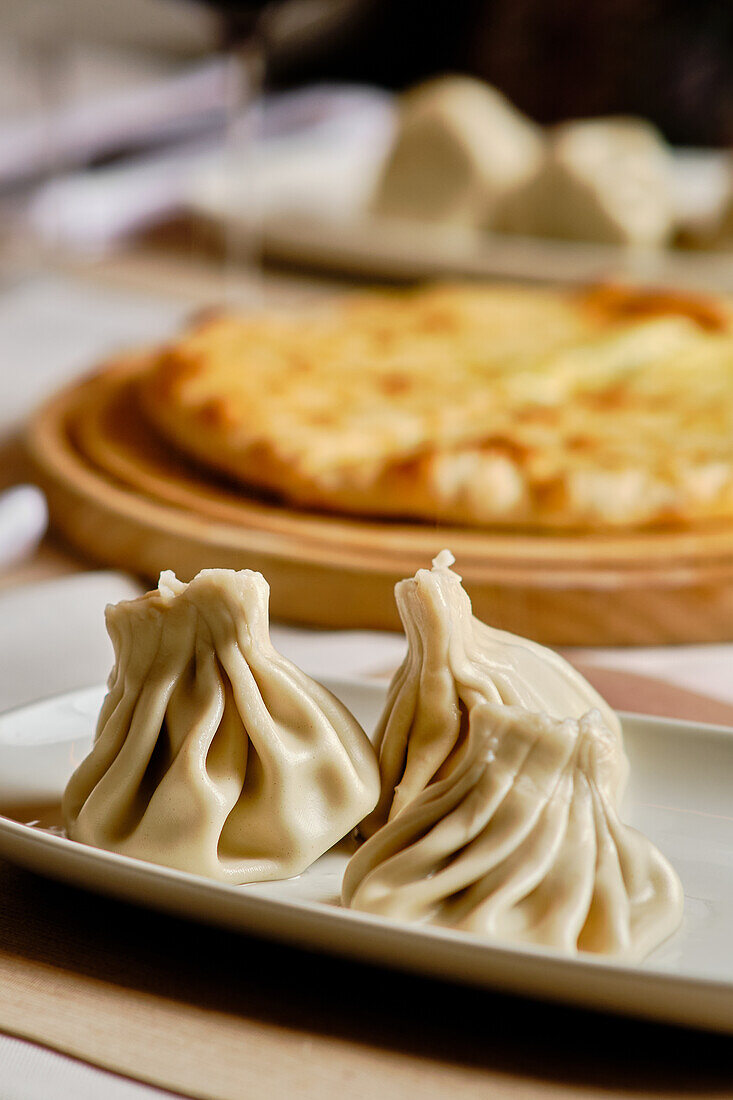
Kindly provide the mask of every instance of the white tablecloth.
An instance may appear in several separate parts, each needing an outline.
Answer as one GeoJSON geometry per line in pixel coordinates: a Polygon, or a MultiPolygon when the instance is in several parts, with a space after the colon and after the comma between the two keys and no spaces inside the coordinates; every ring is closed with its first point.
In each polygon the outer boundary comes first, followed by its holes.
{"type": "MultiPolygon", "coordinates": [[[[3,350],[3,367],[0,373],[0,437],[13,429],[48,392],[92,366],[101,356],[125,346],[164,336],[188,311],[178,302],[153,300],[148,296],[99,290],[67,279],[44,277],[18,284],[0,295],[0,346],[3,350]]],[[[0,1100],[151,1100],[168,1095],[160,1091],[98,1070],[25,1041],[0,1035],[0,1100]]],[[[57,683],[36,674],[40,662],[31,660],[31,647],[38,646],[39,631],[26,614],[21,614],[15,590],[4,596],[0,615],[0,709],[57,689],[57,683]]],[[[63,674],[72,688],[91,677],[98,680],[109,657],[104,651],[89,662],[103,604],[116,593],[123,596],[127,580],[110,574],[83,584],[85,593],[76,615],[80,630],[73,633],[74,645],[69,647],[69,630],[59,653],[63,654],[63,674]]],[[[46,603],[47,622],[62,627],[52,604],[46,603]]],[[[35,616],[42,615],[42,597],[35,597],[35,616]]],[[[61,601],[74,594],[67,587],[61,601]]],[[[53,647],[53,639],[48,635],[46,644],[53,647]]]]}
{"type": "MultiPolygon", "coordinates": [[[[5,362],[13,365],[0,375],[0,433],[18,422],[46,392],[119,347],[161,337],[188,311],[181,304],[132,294],[98,290],[67,280],[44,278],[8,291],[0,299],[0,344],[5,362]]],[[[103,604],[135,592],[135,582],[117,573],[101,573],[79,576],[0,594],[0,710],[62,689],[100,682],[106,675],[110,657],[102,624],[103,604]],[[72,612],[75,629],[68,629],[72,612]]],[[[0,1100],[136,1100],[164,1094],[82,1065],[25,1042],[0,1036],[0,1100]]],[[[312,675],[387,677],[404,653],[404,640],[397,635],[358,631],[323,632],[279,626],[272,628],[275,645],[312,675]]],[[[711,645],[662,648],[582,651],[584,660],[668,679],[677,684],[733,702],[733,645],[711,645]]]]}
{"type": "Polygon", "coordinates": [[[22,1040],[0,1035],[0,1100],[164,1100],[172,1094],[100,1070],[22,1040]]]}

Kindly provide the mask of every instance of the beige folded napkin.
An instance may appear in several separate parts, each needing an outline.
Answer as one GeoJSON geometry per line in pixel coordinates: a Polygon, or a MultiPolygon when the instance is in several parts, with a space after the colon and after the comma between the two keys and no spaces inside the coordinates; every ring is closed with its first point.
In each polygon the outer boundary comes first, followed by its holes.
{"type": "Polygon", "coordinates": [[[615,709],[685,720],[727,725],[733,725],[733,705],[657,678],[572,660],[574,665],[615,709]]]}

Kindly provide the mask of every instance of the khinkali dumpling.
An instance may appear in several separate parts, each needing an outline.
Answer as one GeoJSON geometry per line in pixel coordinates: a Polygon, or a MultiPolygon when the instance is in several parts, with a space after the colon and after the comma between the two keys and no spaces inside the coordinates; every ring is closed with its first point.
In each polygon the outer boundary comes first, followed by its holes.
{"type": "Polygon", "coordinates": [[[575,671],[552,652],[486,627],[473,618],[467,596],[442,555],[433,569],[397,586],[398,601],[409,639],[409,653],[393,684],[380,732],[383,794],[377,817],[369,818],[371,837],[350,860],[343,882],[343,903],[348,906],[401,919],[427,920],[506,940],[542,944],[572,952],[583,950],[631,959],[641,958],[679,925],[684,897],[676,872],[646,837],[619,821],[618,806],[628,769],[617,717],[575,671]],[[387,812],[389,821],[374,833],[374,825],[387,812]]]}
{"type": "Polygon", "coordinates": [[[449,568],[454,559],[445,549],[434,561],[432,570],[419,570],[414,577],[399,582],[395,588],[396,601],[408,642],[408,651],[389,688],[387,701],[373,740],[380,759],[381,793],[377,806],[359,828],[362,835],[369,836],[401,810],[439,775],[451,770],[452,758],[465,742],[470,711],[483,701],[506,705],[515,705],[558,718],[579,718],[595,706],[610,730],[621,739],[619,718],[584,678],[555,652],[523,638],[490,627],[473,616],[471,603],[458,574],[449,568]]]}
{"type": "Polygon", "coordinates": [[[268,605],[269,587],[261,574],[250,571],[205,570],[188,585],[163,572],[157,591],[107,608],[106,618],[116,657],[92,750],[70,779],[62,802],[68,835],[75,840],[234,884],[297,875],[352,829],[376,803],[379,787],[378,767],[372,747],[356,719],[337,699],[275,650],[269,636],[268,605]]]}

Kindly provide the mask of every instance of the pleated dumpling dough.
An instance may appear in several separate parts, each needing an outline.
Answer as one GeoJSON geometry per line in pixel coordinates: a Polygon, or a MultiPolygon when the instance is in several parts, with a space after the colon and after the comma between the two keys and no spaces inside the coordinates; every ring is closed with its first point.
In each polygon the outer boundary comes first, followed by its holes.
{"type": "Polygon", "coordinates": [[[621,739],[620,723],[614,711],[574,668],[552,650],[520,637],[490,627],[473,616],[471,602],[461,583],[461,577],[450,568],[454,557],[445,550],[434,560],[432,570],[419,570],[414,577],[399,582],[395,588],[396,601],[408,642],[407,655],[391,683],[386,704],[373,739],[380,759],[381,795],[376,808],[359,827],[363,836],[370,836],[420,793],[440,772],[450,770],[453,757],[465,740],[471,710],[482,701],[521,707],[557,718],[578,718],[596,707],[611,732],[621,739]]]}
{"type": "Polygon", "coordinates": [[[547,945],[570,952],[589,951],[627,959],[641,958],[675,930],[682,916],[682,887],[674,870],[649,840],[620,821],[617,810],[628,770],[617,717],[584,680],[552,652],[487,627],[473,619],[467,595],[441,555],[436,568],[398,586],[398,601],[411,648],[394,682],[380,733],[383,787],[390,793],[395,772],[400,780],[394,799],[384,798],[377,815],[368,820],[369,839],[350,860],[343,882],[343,902],[350,907],[403,919],[427,920],[506,940],[547,945]],[[386,811],[390,821],[373,832],[386,811]]]}
{"type": "Polygon", "coordinates": [[[62,802],[68,835],[74,840],[231,883],[242,883],[287,877],[300,873],[353,828],[376,803],[379,787],[378,767],[372,747],[356,719],[337,699],[275,650],[270,640],[268,614],[269,587],[261,574],[249,571],[205,570],[188,585],[163,572],[157,591],[107,608],[107,625],[116,657],[92,750],[70,779],[62,802]]]}

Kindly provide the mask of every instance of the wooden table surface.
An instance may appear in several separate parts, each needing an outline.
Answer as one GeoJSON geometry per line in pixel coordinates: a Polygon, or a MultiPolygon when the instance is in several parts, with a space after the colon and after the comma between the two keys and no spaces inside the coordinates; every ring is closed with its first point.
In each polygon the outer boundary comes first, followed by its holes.
{"type": "MultiPolygon", "coordinates": [[[[552,1006],[350,963],[204,928],[113,902],[4,866],[0,870],[0,974],[32,974],[37,989],[52,994],[54,968],[106,984],[124,994],[152,992],[184,1016],[195,1008],[225,1013],[247,1052],[237,1096],[270,1098],[291,1096],[346,1100],[418,1100],[478,1098],[733,1096],[733,1039],[552,1006]]],[[[85,564],[49,540],[32,561],[7,572],[1,580],[5,587],[85,568],[85,564]]],[[[96,270],[93,275],[121,285],[157,288],[165,281],[153,258],[137,258],[96,270]]],[[[290,277],[270,280],[268,294],[319,293],[322,287],[290,277]]],[[[11,484],[22,471],[22,457],[13,445],[0,454],[0,479],[11,484]]],[[[187,270],[188,294],[201,294],[201,272],[187,270]]],[[[218,289],[215,277],[203,273],[214,298],[218,289]]]]}

